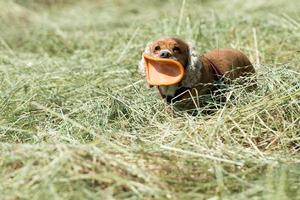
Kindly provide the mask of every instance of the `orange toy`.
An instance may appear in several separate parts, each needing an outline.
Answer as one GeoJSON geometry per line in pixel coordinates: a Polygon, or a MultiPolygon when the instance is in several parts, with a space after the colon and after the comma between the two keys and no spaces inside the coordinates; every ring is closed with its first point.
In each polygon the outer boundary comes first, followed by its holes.
{"type": "Polygon", "coordinates": [[[144,55],[145,65],[146,75],[146,79],[149,84],[149,85],[158,86],[168,86],[173,85],[181,81],[184,75],[184,69],[181,63],[177,61],[171,59],[159,58],[153,57],[148,55],[144,55]]]}

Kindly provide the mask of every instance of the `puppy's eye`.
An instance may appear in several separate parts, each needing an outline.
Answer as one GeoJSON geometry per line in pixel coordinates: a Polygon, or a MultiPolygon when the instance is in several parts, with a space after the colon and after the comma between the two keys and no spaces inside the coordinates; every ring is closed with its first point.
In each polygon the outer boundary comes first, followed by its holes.
{"type": "Polygon", "coordinates": [[[173,50],[173,52],[180,52],[180,48],[178,47],[174,47],[173,50]]]}
{"type": "Polygon", "coordinates": [[[160,50],[160,46],[156,46],[155,49],[155,51],[159,51],[160,50]]]}

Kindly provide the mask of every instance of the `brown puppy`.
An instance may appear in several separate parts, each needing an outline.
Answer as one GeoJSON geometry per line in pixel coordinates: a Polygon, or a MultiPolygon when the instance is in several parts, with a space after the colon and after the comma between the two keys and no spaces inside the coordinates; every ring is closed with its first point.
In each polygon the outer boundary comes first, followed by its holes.
{"type": "MultiPolygon", "coordinates": [[[[249,59],[240,51],[233,49],[226,48],[213,50],[203,55],[198,55],[190,45],[180,39],[171,37],[165,37],[156,40],[146,46],[144,53],[154,57],[167,58],[179,61],[184,66],[185,74],[181,82],[171,86],[157,86],[160,94],[168,103],[191,96],[186,91],[190,91],[194,95],[199,95],[208,94],[213,88],[213,83],[222,80],[233,80],[240,77],[250,75],[256,73],[249,59]]],[[[145,75],[144,59],[142,58],[139,65],[139,72],[143,75],[145,75]]]]}

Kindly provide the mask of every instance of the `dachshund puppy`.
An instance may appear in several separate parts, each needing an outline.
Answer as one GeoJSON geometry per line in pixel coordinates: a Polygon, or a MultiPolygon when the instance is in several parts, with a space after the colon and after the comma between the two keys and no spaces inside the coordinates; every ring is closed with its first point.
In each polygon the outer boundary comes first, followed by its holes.
{"type": "MultiPolygon", "coordinates": [[[[213,50],[203,55],[198,55],[192,47],[192,46],[180,39],[172,37],[163,37],[147,45],[143,54],[147,54],[154,57],[173,59],[179,62],[183,65],[185,73],[183,79],[177,84],[169,86],[157,86],[161,97],[168,103],[174,102],[182,99],[189,98],[191,93],[193,96],[198,95],[209,94],[214,88],[212,83],[225,80],[233,80],[242,77],[248,76],[255,73],[254,68],[248,58],[240,51],[233,49],[226,48],[213,50]]],[[[139,72],[145,77],[145,62],[143,57],[139,64],[139,72]]]]}

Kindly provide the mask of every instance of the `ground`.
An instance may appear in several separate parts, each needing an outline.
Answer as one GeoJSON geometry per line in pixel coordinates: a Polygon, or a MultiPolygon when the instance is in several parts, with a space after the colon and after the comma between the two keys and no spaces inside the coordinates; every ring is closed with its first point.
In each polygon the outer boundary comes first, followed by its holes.
{"type": "Polygon", "coordinates": [[[97,0],[83,1],[61,0],[0,0],[0,199],[16,200],[23,199],[218,199],[300,199],[300,46],[300,0],[256,0],[250,1],[234,0],[230,1],[160,0],[97,0]],[[166,110],[165,105],[159,98],[156,90],[147,89],[145,81],[137,74],[137,64],[147,42],[164,35],[175,35],[193,43],[199,53],[220,47],[230,47],[242,50],[254,64],[257,72],[258,87],[253,91],[247,91],[237,85],[233,85],[226,104],[213,112],[206,112],[204,106],[196,116],[185,112],[173,113],[166,110]]]}

